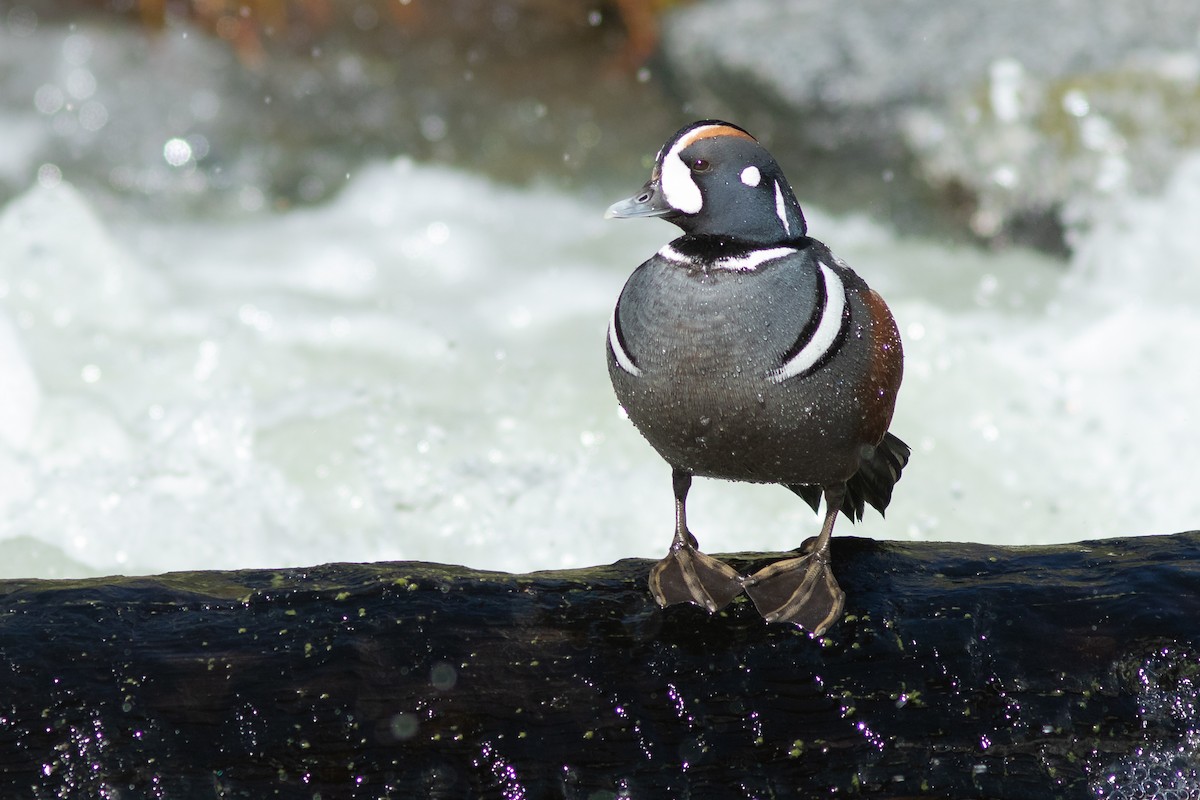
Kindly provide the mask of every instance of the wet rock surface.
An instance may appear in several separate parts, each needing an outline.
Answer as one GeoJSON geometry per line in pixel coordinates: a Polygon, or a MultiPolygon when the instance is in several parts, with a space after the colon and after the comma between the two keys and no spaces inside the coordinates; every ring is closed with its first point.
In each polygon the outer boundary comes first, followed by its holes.
{"type": "MultiPolygon", "coordinates": [[[[434,798],[775,797],[836,793],[868,797],[1036,798],[1189,796],[1200,788],[1195,752],[1200,729],[1200,532],[1039,548],[834,539],[834,567],[848,595],[847,617],[822,639],[762,622],[747,601],[713,617],[694,607],[656,608],[644,587],[648,561],[630,560],[584,570],[515,575],[420,563],[346,564],[294,570],[178,573],[148,578],[0,582],[0,646],[7,690],[0,711],[0,785],[13,796],[429,797],[434,798]]],[[[728,559],[744,573],[780,554],[740,554],[728,559]]]]}

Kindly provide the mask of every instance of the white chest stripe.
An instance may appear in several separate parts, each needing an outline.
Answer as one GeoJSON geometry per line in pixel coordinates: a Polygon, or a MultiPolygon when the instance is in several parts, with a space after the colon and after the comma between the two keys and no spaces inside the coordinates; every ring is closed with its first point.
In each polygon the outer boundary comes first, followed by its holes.
{"type": "Polygon", "coordinates": [[[608,335],[609,345],[619,367],[634,377],[639,377],[642,373],[640,368],[636,366],[621,344],[617,331],[617,310],[615,305],[610,320],[608,335]]]}
{"type": "Polygon", "coordinates": [[[764,263],[791,255],[797,252],[796,248],[786,247],[778,247],[753,250],[743,255],[726,257],[703,263],[689,257],[677,251],[668,244],[661,248],[658,253],[660,257],[673,262],[699,267],[704,266],[710,269],[745,272],[753,271],[764,263]]]}
{"type": "Polygon", "coordinates": [[[843,316],[846,305],[846,295],[844,287],[838,275],[823,262],[819,262],[820,274],[823,279],[826,299],[819,323],[811,338],[800,350],[779,368],[769,373],[768,378],[775,383],[781,383],[808,370],[825,356],[835,344],[841,331],[843,316]]]}

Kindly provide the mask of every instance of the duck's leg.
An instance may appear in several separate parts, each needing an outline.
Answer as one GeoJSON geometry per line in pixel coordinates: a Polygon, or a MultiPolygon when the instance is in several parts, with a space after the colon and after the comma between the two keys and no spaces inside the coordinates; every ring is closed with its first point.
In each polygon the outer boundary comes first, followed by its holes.
{"type": "Polygon", "coordinates": [[[687,529],[686,518],[686,497],[693,477],[690,473],[676,469],[673,473],[676,523],[674,537],[668,554],[651,569],[649,580],[650,590],[656,601],[662,606],[684,603],[691,603],[704,607],[711,613],[727,605],[742,591],[742,576],[726,564],[700,552],[695,539],[687,529]]]}
{"type": "Polygon", "coordinates": [[[845,595],[837,583],[830,568],[829,550],[833,526],[845,495],[845,484],[824,488],[826,508],[823,526],[818,536],[805,542],[803,555],[774,563],[758,571],[745,580],[745,590],[766,622],[785,622],[795,624],[819,636],[841,617],[845,595]]]}

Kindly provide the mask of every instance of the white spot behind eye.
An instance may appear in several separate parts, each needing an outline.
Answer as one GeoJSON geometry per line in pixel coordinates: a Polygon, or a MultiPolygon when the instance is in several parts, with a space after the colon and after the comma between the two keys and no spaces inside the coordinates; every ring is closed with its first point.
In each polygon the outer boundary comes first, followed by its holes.
{"type": "Polygon", "coordinates": [[[754,187],[758,186],[761,180],[761,175],[759,169],[752,165],[745,168],[740,174],[740,179],[742,183],[749,187],[754,187]]]}

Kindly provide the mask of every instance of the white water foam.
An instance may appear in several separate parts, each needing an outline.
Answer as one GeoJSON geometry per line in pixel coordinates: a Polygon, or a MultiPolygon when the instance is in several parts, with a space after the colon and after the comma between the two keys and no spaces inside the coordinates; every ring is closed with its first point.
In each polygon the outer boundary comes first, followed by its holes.
{"type": "MultiPolygon", "coordinates": [[[[3,575],[55,575],[294,565],[340,560],[418,559],[522,571],[659,555],[669,544],[672,512],[669,471],[618,412],[603,365],[605,323],[626,274],[675,232],[661,221],[603,221],[602,208],[551,190],[505,188],[457,171],[399,161],[365,169],[327,206],[226,220],[107,221],[70,185],[35,186],[0,210],[0,541],[3,575]]],[[[1194,529],[1200,514],[1191,461],[1200,378],[1200,235],[1200,158],[1185,165],[1162,197],[1125,199],[1098,213],[1068,268],[1022,251],[993,254],[896,237],[860,219],[833,219],[809,208],[813,229],[890,300],[906,340],[907,373],[893,429],[915,449],[888,516],[837,530],[887,538],[950,539],[1020,544],[1194,529]]],[[[784,489],[701,481],[693,488],[691,524],[707,550],[789,549],[816,530],[816,517],[784,489]]]]}

